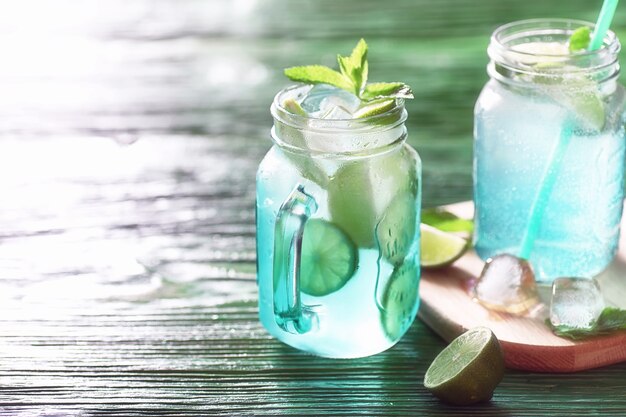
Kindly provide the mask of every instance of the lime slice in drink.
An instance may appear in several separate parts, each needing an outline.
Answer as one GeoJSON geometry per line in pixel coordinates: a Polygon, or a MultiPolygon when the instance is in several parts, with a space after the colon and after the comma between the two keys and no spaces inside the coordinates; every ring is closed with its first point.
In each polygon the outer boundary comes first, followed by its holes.
{"type": "Polygon", "coordinates": [[[431,268],[448,266],[461,257],[468,247],[468,241],[456,235],[444,232],[425,224],[420,224],[421,238],[421,263],[422,267],[431,268]]]}
{"type": "Polygon", "coordinates": [[[381,253],[391,264],[396,265],[402,263],[409,251],[413,242],[417,240],[416,231],[417,203],[413,194],[408,191],[401,191],[392,201],[384,212],[383,217],[376,228],[376,237],[381,253]]]}
{"type": "Polygon", "coordinates": [[[321,219],[309,219],[305,225],[302,246],[302,255],[300,273],[300,280],[301,292],[315,296],[323,296],[341,289],[353,275],[356,269],[358,257],[356,247],[347,235],[340,229],[331,223],[321,219]]]}
{"type": "Polygon", "coordinates": [[[389,280],[382,298],[382,305],[383,311],[381,312],[383,328],[390,340],[396,341],[406,332],[414,320],[417,310],[418,302],[419,269],[415,263],[410,260],[399,266],[396,266],[389,280]]]}
{"type": "MultiPolygon", "coordinates": [[[[384,212],[388,209],[396,196],[402,193],[412,193],[416,195],[419,186],[416,169],[412,159],[408,154],[409,150],[401,149],[396,152],[391,152],[345,163],[334,173],[327,186],[328,196],[328,205],[332,221],[348,234],[359,247],[374,248],[376,243],[375,231],[377,223],[382,220],[384,212]]],[[[406,216],[410,216],[413,209],[409,208],[406,212],[406,216]]],[[[379,238],[379,244],[385,247],[385,242],[379,238]]],[[[400,204],[403,208],[407,206],[400,204]]]]}
{"type": "Polygon", "coordinates": [[[289,112],[293,114],[302,116],[306,116],[306,112],[296,100],[292,98],[288,98],[283,101],[282,106],[289,112]]]}
{"type": "Polygon", "coordinates": [[[553,98],[576,116],[585,128],[600,131],[603,129],[605,122],[605,107],[596,82],[583,78],[564,81],[562,85],[563,92],[559,94],[555,94],[553,98]]]}
{"type": "Polygon", "coordinates": [[[504,376],[504,360],[500,345],[496,337],[490,329],[483,327],[476,327],[466,332],[451,342],[434,360],[426,372],[424,379],[424,387],[438,398],[445,402],[458,405],[467,405],[491,399],[493,392],[504,376]]]}
{"type": "Polygon", "coordinates": [[[376,203],[370,178],[371,164],[364,161],[354,161],[346,164],[339,168],[329,181],[327,188],[329,209],[332,221],[343,229],[359,247],[374,247],[374,232],[377,216],[376,203]]]}
{"type": "Polygon", "coordinates": [[[359,109],[353,113],[353,118],[356,119],[370,117],[382,114],[387,112],[393,109],[396,105],[396,99],[386,99],[388,100],[375,101],[364,106],[359,109]]]}

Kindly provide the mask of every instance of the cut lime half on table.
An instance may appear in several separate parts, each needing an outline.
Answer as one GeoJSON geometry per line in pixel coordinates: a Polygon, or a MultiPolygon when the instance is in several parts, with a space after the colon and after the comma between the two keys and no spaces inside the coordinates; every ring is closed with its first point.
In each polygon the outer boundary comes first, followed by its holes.
{"type": "Polygon", "coordinates": [[[485,327],[476,327],[466,332],[451,342],[434,360],[426,372],[424,379],[424,387],[438,398],[448,403],[459,405],[467,405],[491,399],[493,392],[504,376],[504,358],[499,342],[491,330],[485,327]]]}
{"type": "Polygon", "coordinates": [[[347,235],[335,225],[327,221],[313,218],[307,221],[304,230],[302,246],[302,255],[300,273],[300,281],[301,291],[307,294],[315,296],[323,296],[334,292],[343,287],[354,274],[358,261],[357,248],[347,235]]]}
{"type": "Polygon", "coordinates": [[[410,326],[415,316],[416,312],[418,295],[419,275],[419,270],[415,263],[408,261],[395,268],[389,280],[382,298],[382,322],[385,332],[389,339],[395,341],[399,339],[410,326]]]}
{"type": "Polygon", "coordinates": [[[451,264],[463,255],[468,248],[468,240],[453,234],[444,232],[425,224],[420,224],[421,238],[421,263],[422,267],[429,268],[443,267],[451,264]]]}

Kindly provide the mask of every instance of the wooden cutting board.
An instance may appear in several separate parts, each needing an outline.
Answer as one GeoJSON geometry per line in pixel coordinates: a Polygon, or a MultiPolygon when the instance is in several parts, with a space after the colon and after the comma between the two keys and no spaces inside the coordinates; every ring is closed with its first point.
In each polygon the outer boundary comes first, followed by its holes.
{"type": "MultiPolygon", "coordinates": [[[[446,340],[450,341],[468,329],[477,326],[487,326],[497,335],[503,349],[507,368],[541,372],[574,372],[626,361],[626,331],[576,342],[555,336],[545,323],[549,310],[550,286],[540,288],[542,304],[528,316],[524,317],[490,311],[472,300],[470,293],[473,283],[482,270],[483,262],[473,251],[469,251],[451,267],[433,271],[423,270],[420,286],[421,303],[418,315],[428,326],[446,340]]],[[[608,304],[626,308],[626,232],[624,232],[620,244],[620,251],[613,263],[597,278],[608,304]]],[[[470,201],[446,207],[451,211],[464,218],[472,218],[473,206],[470,201]]],[[[626,220],[622,218],[622,230],[626,231],[626,220]]]]}

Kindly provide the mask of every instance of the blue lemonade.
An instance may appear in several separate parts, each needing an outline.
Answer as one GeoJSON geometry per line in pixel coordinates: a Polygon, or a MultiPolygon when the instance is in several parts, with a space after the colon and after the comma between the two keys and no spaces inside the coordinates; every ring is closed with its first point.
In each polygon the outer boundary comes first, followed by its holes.
{"type": "Polygon", "coordinates": [[[536,20],[511,24],[495,32],[489,51],[492,61],[489,67],[491,79],[484,88],[475,108],[474,180],[475,220],[475,245],[478,255],[485,260],[503,252],[518,255],[528,226],[531,210],[551,160],[565,129],[571,130],[561,165],[547,202],[530,257],[538,281],[549,281],[562,276],[590,277],[602,271],[616,254],[622,210],[625,148],[623,120],[624,90],[616,81],[619,70],[616,57],[620,44],[611,32],[599,52],[571,55],[564,41],[581,22],[536,20]]]}
{"type": "MultiPolygon", "coordinates": [[[[339,103],[344,93],[334,88],[302,86],[280,92],[271,108],[275,121],[272,134],[275,144],[262,161],[257,174],[257,246],[260,320],[271,334],[291,346],[322,356],[347,358],[371,355],[393,346],[407,330],[414,319],[418,308],[419,258],[420,165],[418,154],[405,143],[406,131],[403,123],[407,115],[401,100],[395,101],[390,110],[363,120],[346,119],[344,113],[350,105],[339,103]],[[276,257],[283,256],[277,242],[282,212],[295,194],[300,198],[292,210],[297,215],[287,220],[303,225],[302,248],[297,289],[282,291],[288,278],[276,275],[276,257]],[[329,109],[309,108],[310,112],[327,118],[296,117],[282,106],[293,98],[299,103],[316,94],[319,100],[331,104],[329,109]],[[283,306],[296,305],[285,312],[283,306]]],[[[289,271],[295,266],[285,257],[289,271]]]]}

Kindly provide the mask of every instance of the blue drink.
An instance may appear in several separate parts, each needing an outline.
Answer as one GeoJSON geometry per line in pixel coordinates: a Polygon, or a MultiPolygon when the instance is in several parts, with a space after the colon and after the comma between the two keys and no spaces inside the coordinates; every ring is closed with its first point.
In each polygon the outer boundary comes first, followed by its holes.
{"type": "MultiPolygon", "coordinates": [[[[281,104],[290,97],[300,101],[308,92],[310,85],[286,90],[278,94],[271,109],[275,120],[272,134],[275,144],[262,161],[257,174],[257,247],[260,320],[268,331],[276,338],[294,347],[322,356],[342,358],[360,357],[378,353],[394,345],[406,331],[414,319],[418,306],[419,252],[420,163],[417,153],[405,143],[406,131],[403,123],[407,115],[400,100],[393,109],[379,116],[362,120],[313,118],[291,114],[281,104]]],[[[340,97],[341,92],[329,90],[323,94],[340,97]]]]}
{"type": "Polygon", "coordinates": [[[501,253],[520,255],[522,243],[527,232],[533,205],[537,205],[538,192],[546,178],[558,146],[563,146],[562,160],[552,189],[546,196],[545,211],[539,221],[530,260],[539,281],[549,281],[562,276],[590,277],[602,271],[614,257],[618,242],[623,201],[623,180],[625,147],[623,122],[624,90],[616,81],[619,69],[616,57],[620,45],[614,34],[609,33],[601,50],[577,55],[570,54],[565,43],[572,31],[583,25],[594,26],[585,22],[536,20],[510,24],[499,29],[493,35],[489,51],[492,60],[488,68],[491,79],[484,88],[475,108],[474,195],[476,214],[475,248],[480,257],[486,259],[501,253]]]}

